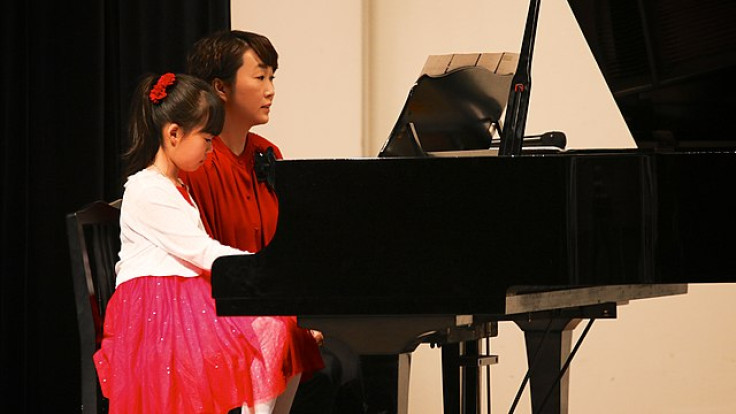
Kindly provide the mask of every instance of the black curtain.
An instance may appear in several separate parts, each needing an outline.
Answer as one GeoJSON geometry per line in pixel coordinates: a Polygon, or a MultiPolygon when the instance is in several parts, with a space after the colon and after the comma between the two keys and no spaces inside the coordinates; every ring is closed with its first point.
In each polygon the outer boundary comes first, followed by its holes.
{"type": "Polygon", "coordinates": [[[212,31],[230,28],[230,0],[117,0],[68,2],[45,0],[4,2],[0,7],[2,92],[0,119],[0,293],[0,374],[3,383],[0,405],[4,412],[79,412],[79,346],[64,216],[97,199],[112,201],[122,195],[120,156],[127,144],[125,132],[130,95],[139,78],[146,72],[183,71],[186,52],[195,40],[212,31]]]}

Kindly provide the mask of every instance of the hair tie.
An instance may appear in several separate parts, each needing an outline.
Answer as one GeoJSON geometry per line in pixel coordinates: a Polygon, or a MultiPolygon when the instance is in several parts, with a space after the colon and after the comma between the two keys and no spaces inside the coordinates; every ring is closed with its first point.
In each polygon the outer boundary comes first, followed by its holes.
{"type": "Polygon", "coordinates": [[[173,85],[176,80],[175,74],[171,73],[166,73],[161,75],[156,83],[152,88],[149,94],[149,98],[152,103],[156,104],[160,103],[163,99],[167,97],[167,93],[166,91],[167,87],[173,85]]]}

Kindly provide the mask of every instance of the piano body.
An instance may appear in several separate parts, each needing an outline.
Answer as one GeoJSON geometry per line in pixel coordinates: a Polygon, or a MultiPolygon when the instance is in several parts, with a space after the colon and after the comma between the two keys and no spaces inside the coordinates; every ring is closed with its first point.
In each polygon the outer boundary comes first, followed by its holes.
{"type": "Polygon", "coordinates": [[[590,152],[498,157],[396,158],[282,161],[275,163],[276,187],[280,202],[279,226],[272,243],[256,255],[222,257],[213,266],[213,291],[219,314],[296,314],[304,326],[322,329],[326,336],[338,337],[362,354],[395,354],[409,352],[423,340],[439,342],[448,329],[470,323],[458,316],[466,314],[478,322],[508,319],[511,314],[566,308],[683,292],[676,284],[722,282],[736,282],[736,258],[732,234],[736,234],[736,201],[724,190],[731,182],[736,156],[733,152],[657,154],[634,152],[590,152]],[[544,291],[547,297],[573,292],[559,304],[519,293],[544,291]]]}
{"type": "MultiPolygon", "coordinates": [[[[496,65],[480,65],[488,56],[479,56],[471,67],[447,67],[443,74],[428,73],[418,79],[379,158],[277,161],[271,170],[280,202],[279,226],[271,243],[256,255],[220,257],[212,268],[213,295],[220,315],[297,315],[301,326],[322,330],[326,337],[342,340],[357,354],[395,356],[397,412],[405,414],[409,355],[421,342],[443,346],[446,413],[477,412],[472,393],[478,381],[474,370],[454,367],[493,361],[493,356],[478,355],[477,339],[497,335],[497,321],[514,320],[525,332],[534,413],[566,413],[566,372],[572,331],[582,319],[615,318],[617,306],[631,300],[687,293],[688,283],[736,282],[736,242],[736,202],[727,190],[735,173],[736,152],[730,151],[660,153],[634,150],[563,151],[557,133],[535,137],[523,136],[530,85],[529,71],[539,0],[532,0],[520,56],[496,55],[496,65]],[[519,58],[515,73],[501,71],[508,57],[519,58]],[[500,142],[492,136],[495,128],[502,136],[500,142]],[[499,119],[506,108],[503,130],[499,119]]],[[[444,64],[430,58],[430,71],[444,64]]]]}

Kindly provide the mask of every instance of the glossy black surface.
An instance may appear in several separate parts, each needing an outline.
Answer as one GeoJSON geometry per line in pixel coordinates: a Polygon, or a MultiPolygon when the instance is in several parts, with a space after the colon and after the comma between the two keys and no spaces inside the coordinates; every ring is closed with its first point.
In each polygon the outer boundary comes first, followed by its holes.
{"type": "Polygon", "coordinates": [[[733,148],[736,144],[732,132],[732,115],[736,109],[736,100],[732,99],[736,91],[736,26],[732,23],[736,12],[736,2],[729,0],[703,0],[689,3],[690,7],[685,7],[685,2],[666,0],[625,0],[607,1],[567,0],[594,57],[639,148],[700,149],[733,148]]]}
{"type": "Polygon", "coordinates": [[[375,315],[470,314],[503,314],[507,289],[512,286],[544,286],[548,289],[615,284],[736,282],[736,217],[736,202],[731,194],[736,170],[735,153],[693,153],[581,152],[555,155],[514,157],[410,158],[280,161],[276,165],[276,188],[281,202],[278,230],[272,243],[256,255],[219,258],[213,266],[213,293],[220,314],[375,315]]]}

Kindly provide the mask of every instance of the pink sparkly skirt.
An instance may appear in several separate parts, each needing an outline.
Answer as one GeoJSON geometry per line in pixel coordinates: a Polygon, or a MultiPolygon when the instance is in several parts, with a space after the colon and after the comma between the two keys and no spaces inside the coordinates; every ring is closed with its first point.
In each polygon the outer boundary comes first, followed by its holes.
{"type": "Polygon", "coordinates": [[[224,413],[233,408],[270,400],[282,393],[289,378],[299,373],[307,375],[324,367],[317,344],[307,331],[298,327],[294,317],[222,317],[216,315],[209,277],[203,276],[191,278],[173,276],[169,277],[139,277],[123,283],[117,288],[108,305],[104,323],[104,335],[100,349],[95,353],[94,358],[103,394],[110,400],[110,413],[224,413]]]}

